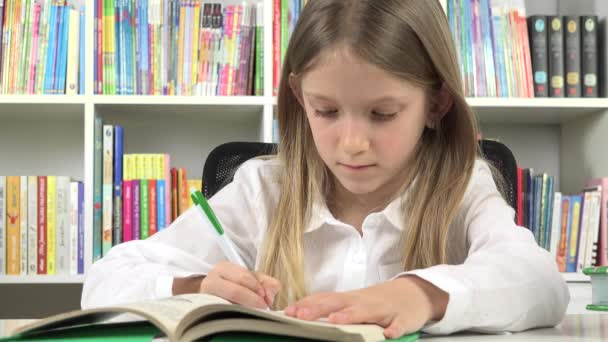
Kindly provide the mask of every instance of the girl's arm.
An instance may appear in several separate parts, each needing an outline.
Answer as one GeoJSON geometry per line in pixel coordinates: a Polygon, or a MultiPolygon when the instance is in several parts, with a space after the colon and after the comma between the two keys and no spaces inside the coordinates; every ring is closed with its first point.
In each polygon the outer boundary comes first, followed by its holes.
{"type": "Polygon", "coordinates": [[[449,244],[450,265],[440,265],[404,273],[414,274],[449,294],[449,301],[443,317],[440,321],[426,326],[425,332],[444,334],[467,329],[488,332],[519,331],[535,327],[556,325],[561,321],[566,311],[569,300],[569,293],[566,285],[558,270],[553,256],[547,251],[539,247],[528,229],[515,225],[513,209],[504,201],[497,190],[488,167],[485,163],[478,162],[471,183],[463,201],[463,206],[452,228],[449,244]],[[456,260],[463,258],[463,263],[456,260]]]}
{"type": "MultiPolygon", "coordinates": [[[[145,240],[130,241],[113,247],[107,255],[93,265],[87,273],[83,288],[81,304],[83,308],[95,307],[135,301],[166,297],[186,291],[190,292],[202,278],[206,274],[218,263],[226,260],[215,240],[215,234],[205,226],[201,215],[192,207],[179,217],[167,228],[162,230],[145,240]]],[[[250,270],[254,268],[258,247],[263,235],[265,215],[265,203],[259,201],[262,184],[261,161],[252,161],[244,164],[235,175],[235,180],[219,192],[210,200],[210,204],[250,270]]]]}

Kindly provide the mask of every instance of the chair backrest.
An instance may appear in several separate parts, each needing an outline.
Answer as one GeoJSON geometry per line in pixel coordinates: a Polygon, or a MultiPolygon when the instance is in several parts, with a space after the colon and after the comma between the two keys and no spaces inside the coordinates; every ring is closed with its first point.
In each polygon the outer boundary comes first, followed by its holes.
{"type": "MultiPolygon", "coordinates": [[[[235,171],[241,164],[249,159],[259,156],[265,155],[276,154],[277,145],[270,143],[248,142],[230,142],[218,146],[210,152],[205,162],[202,176],[203,190],[205,197],[210,198],[225,185],[231,182],[235,171]]],[[[510,206],[516,210],[516,196],[517,192],[516,188],[517,184],[516,179],[516,161],[511,151],[503,144],[499,142],[491,140],[481,140],[479,143],[484,157],[499,171],[506,183],[503,195],[510,206]]]]}

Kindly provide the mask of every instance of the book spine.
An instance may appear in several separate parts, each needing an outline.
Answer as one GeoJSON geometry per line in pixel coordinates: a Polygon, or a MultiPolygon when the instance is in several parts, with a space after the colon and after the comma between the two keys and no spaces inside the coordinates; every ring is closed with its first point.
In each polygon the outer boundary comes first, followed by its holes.
{"type": "Polygon", "coordinates": [[[547,72],[548,68],[547,29],[547,20],[546,16],[532,16],[528,19],[529,23],[528,27],[529,31],[529,38],[531,45],[531,52],[534,89],[534,97],[548,97],[549,93],[547,72]]]}
{"type": "Polygon", "coordinates": [[[165,193],[165,226],[167,227],[171,224],[172,220],[171,211],[171,190],[170,161],[170,155],[164,153],[163,157],[164,167],[165,193]]]}
{"type": "Polygon", "coordinates": [[[549,83],[550,97],[565,97],[564,84],[564,38],[562,20],[560,17],[551,16],[548,20],[550,22],[549,29],[549,75],[549,83]]]}
{"type": "Polygon", "coordinates": [[[141,192],[140,185],[140,179],[132,179],[131,184],[132,182],[132,195],[133,199],[132,203],[132,236],[133,240],[139,240],[141,237],[141,213],[140,202],[141,204],[140,196],[141,192]]]}
{"type": "Polygon", "coordinates": [[[122,221],[123,217],[122,208],[122,196],[123,162],[123,127],[116,125],[114,129],[114,140],[113,163],[113,207],[112,240],[112,246],[122,243],[122,221]]]}
{"type": "Polygon", "coordinates": [[[561,210],[562,196],[561,192],[555,192],[554,197],[553,206],[552,230],[551,235],[550,254],[557,258],[557,250],[559,243],[560,238],[561,218],[561,210]]]}
{"type": "Polygon", "coordinates": [[[38,241],[37,236],[38,222],[38,215],[37,211],[38,203],[38,180],[36,176],[27,176],[28,183],[27,196],[27,224],[28,228],[27,235],[27,275],[33,275],[37,274],[37,249],[38,241]]]}
{"type": "MultiPolygon", "coordinates": [[[[6,214],[6,199],[6,176],[0,176],[0,275],[6,274],[6,259],[7,253],[6,248],[7,244],[6,223],[7,223],[6,214]]],[[[2,6],[0,6],[0,10],[2,10],[2,6]]],[[[4,5],[1,2],[0,5],[4,5]]],[[[2,16],[1,12],[0,16],[2,16]]],[[[1,28],[1,22],[0,25],[1,28]]]]}
{"type": "Polygon", "coordinates": [[[155,175],[157,190],[157,195],[156,199],[157,203],[157,217],[156,221],[157,225],[157,230],[163,230],[166,226],[166,219],[165,215],[166,211],[165,207],[166,205],[166,193],[165,182],[164,178],[165,174],[164,170],[165,166],[164,155],[160,154],[155,156],[155,163],[156,175],[155,175]]]}
{"type": "Polygon", "coordinates": [[[123,165],[124,169],[123,176],[123,201],[122,199],[123,208],[122,212],[123,214],[122,221],[123,219],[123,242],[129,241],[133,239],[132,232],[132,206],[133,202],[132,191],[132,161],[133,159],[131,155],[123,154],[123,165]]]}
{"type": "Polygon", "coordinates": [[[96,117],[94,123],[94,159],[93,198],[93,236],[92,249],[93,263],[102,257],[102,244],[101,240],[102,236],[103,208],[102,184],[103,174],[103,122],[100,117],[96,117]]]}
{"type": "Polygon", "coordinates": [[[565,35],[564,39],[565,53],[566,93],[567,97],[581,97],[581,41],[579,24],[580,22],[580,17],[576,16],[564,16],[565,30],[565,35]]]}
{"type": "Polygon", "coordinates": [[[47,274],[52,275],[56,275],[56,202],[56,176],[47,176],[47,201],[46,210],[47,216],[46,221],[47,231],[46,229],[47,243],[47,274]]]}
{"type": "Polygon", "coordinates": [[[56,176],[56,237],[55,239],[56,243],[55,252],[56,258],[55,262],[56,274],[62,274],[64,275],[69,273],[70,248],[69,247],[70,225],[70,181],[69,177],[61,176],[56,176]]]}
{"type": "Polygon", "coordinates": [[[179,215],[183,214],[188,208],[188,204],[189,192],[187,188],[187,176],[185,168],[179,168],[178,173],[179,188],[178,192],[180,197],[180,206],[179,215]]]}
{"type": "Polygon", "coordinates": [[[11,275],[20,275],[20,266],[19,262],[20,258],[20,187],[20,178],[17,176],[6,176],[6,194],[7,198],[6,203],[6,215],[7,219],[6,228],[7,235],[6,246],[6,274],[11,275]]]}
{"type": "Polygon", "coordinates": [[[79,208],[79,182],[70,182],[69,203],[70,204],[69,211],[69,275],[78,275],[78,230],[79,214],[78,216],[79,208]]]}
{"type": "Polygon", "coordinates": [[[281,0],[273,0],[273,64],[273,96],[276,96],[278,92],[278,85],[280,80],[281,62],[281,0]]]}
{"type": "Polygon", "coordinates": [[[28,197],[27,193],[28,185],[28,176],[20,176],[20,224],[19,228],[20,238],[19,242],[20,254],[20,275],[27,275],[27,266],[28,258],[27,254],[28,248],[28,238],[27,234],[28,226],[27,222],[28,218],[28,197]]]}
{"type": "Polygon", "coordinates": [[[171,216],[173,222],[176,218],[177,218],[179,209],[178,202],[178,173],[176,168],[171,168],[170,172],[171,178],[171,216]]]}
{"type": "Polygon", "coordinates": [[[112,231],[113,227],[112,223],[113,203],[113,139],[114,133],[112,125],[104,125],[103,144],[103,180],[102,195],[103,199],[102,236],[102,253],[104,256],[108,253],[112,246],[112,231]]]}
{"type": "Polygon", "coordinates": [[[568,234],[570,218],[570,208],[571,196],[563,195],[562,200],[560,207],[561,219],[561,228],[559,238],[559,242],[556,255],[556,262],[558,266],[558,270],[561,272],[566,272],[566,262],[568,251],[568,234]]]}
{"type": "MultiPolygon", "coordinates": [[[[3,73],[2,63],[2,59],[4,50],[4,34],[3,30],[4,28],[5,6],[4,0],[0,0],[0,81],[1,83],[3,73]]],[[[2,272],[5,267],[5,263],[1,263],[0,270],[0,274],[5,274],[2,272]]],[[[4,261],[5,253],[0,256],[0,262],[4,261]]],[[[2,244],[0,244],[0,248],[2,248],[2,244]]],[[[0,85],[0,93],[1,91],[1,84],[0,85]]],[[[3,250],[0,250],[0,254],[1,252],[3,250]]]]}
{"type": "Polygon", "coordinates": [[[140,237],[142,240],[147,238],[149,235],[149,193],[148,186],[149,184],[147,176],[147,171],[149,168],[148,163],[148,159],[145,155],[141,155],[140,162],[141,162],[140,193],[140,237]]]}
{"type": "Polygon", "coordinates": [[[34,14],[32,30],[31,46],[29,60],[29,68],[27,90],[27,94],[36,94],[36,88],[35,86],[37,69],[38,47],[40,39],[40,25],[41,5],[37,1],[34,5],[34,14]]]}
{"type": "Polygon", "coordinates": [[[85,272],[84,268],[85,262],[85,235],[84,228],[85,230],[84,213],[84,182],[78,182],[78,261],[77,270],[78,274],[84,274],[85,272]]]}
{"type": "MultiPolygon", "coordinates": [[[[80,7],[79,14],[79,28],[78,32],[79,48],[79,54],[78,52],[79,60],[78,85],[78,94],[85,94],[85,7],[84,5],[80,7]]],[[[93,47],[96,47],[95,42],[93,47]]],[[[94,66],[97,64],[94,62],[94,66]]]]}
{"type": "Polygon", "coordinates": [[[37,267],[37,273],[43,275],[47,273],[47,212],[46,208],[47,202],[47,176],[38,176],[38,219],[37,236],[38,240],[37,267]]]}
{"type": "Polygon", "coordinates": [[[580,223],[582,204],[582,199],[581,195],[573,195],[572,198],[571,209],[569,217],[568,252],[566,262],[566,272],[576,272],[577,259],[578,253],[578,246],[580,230],[580,223]]]}
{"type": "Polygon", "coordinates": [[[598,84],[599,67],[598,64],[598,20],[597,16],[584,16],[581,18],[582,52],[582,67],[583,97],[599,97],[598,84]]]}
{"type": "Polygon", "coordinates": [[[263,48],[264,44],[264,35],[263,18],[264,4],[260,2],[257,4],[256,13],[255,40],[255,88],[254,86],[256,96],[264,96],[264,87],[263,89],[264,81],[264,52],[263,48]]]}
{"type": "Polygon", "coordinates": [[[71,61],[79,61],[79,39],[78,35],[80,30],[79,26],[80,24],[79,12],[72,9],[68,11],[69,15],[68,42],[68,59],[71,63],[67,63],[66,78],[66,82],[60,84],[60,88],[64,86],[66,95],[75,95],[79,93],[78,84],[78,78],[79,64],[71,61]]]}

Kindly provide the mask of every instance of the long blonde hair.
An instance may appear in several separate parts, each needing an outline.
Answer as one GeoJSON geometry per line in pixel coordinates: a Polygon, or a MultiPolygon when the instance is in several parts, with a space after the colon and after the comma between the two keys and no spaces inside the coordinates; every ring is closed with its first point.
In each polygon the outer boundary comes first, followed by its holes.
{"type": "Polygon", "coordinates": [[[310,0],[303,10],[290,40],[286,53],[278,92],[279,158],[283,167],[280,176],[281,189],[277,209],[267,231],[259,270],[280,280],[283,286],[275,301],[275,308],[282,308],[292,301],[305,297],[307,292],[304,275],[303,232],[310,219],[313,201],[327,199],[331,175],[317,153],[305,112],[290,89],[289,76],[293,74],[300,75],[313,66],[322,52],[338,46],[347,46],[357,57],[407,81],[426,88],[431,107],[435,95],[443,85],[453,99],[453,105],[443,117],[436,121],[433,129],[425,129],[400,194],[408,189],[409,195],[402,204],[404,220],[402,243],[404,270],[423,268],[447,262],[447,245],[448,229],[456,214],[471,176],[478,149],[476,140],[477,130],[475,120],[462,92],[461,77],[446,17],[437,0],[310,0]]]}

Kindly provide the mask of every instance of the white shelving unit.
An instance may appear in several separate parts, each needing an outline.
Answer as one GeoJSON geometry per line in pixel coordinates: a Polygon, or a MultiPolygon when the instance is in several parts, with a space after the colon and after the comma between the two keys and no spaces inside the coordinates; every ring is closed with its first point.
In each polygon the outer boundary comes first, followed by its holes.
{"type": "MultiPolygon", "coordinates": [[[[123,125],[125,153],[165,152],[170,154],[172,165],[185,167],[189,178],[200,177],[204,160],[211,149],[221,143],[234,140],[272,142],[272,122],[276,101],[272,94],[272,0],[258,0],[265,2],[264,63],[264,96],[215,97],[111,96],[93,94],[93,10],[86,11],[86,94],[79,96],[26,96],[22,95],[0,96],[0,175],[66,175],[85,182],[85,270],[90,267],[92,258],[93,138],[94,118],[101,115],[106,123],[123,125]]],[[[604,146],[608,146],[608,99],[567,99],[469,98],[468,101],[476,114],[484,136],[500,139],[512,149],[520,165],[551,173],[557,177],[557,189],[565,193],[577,193],[586,179],[608,175],[608,159],[604,157],[604,146]]],[[[82,285],[84,276],[0,276],[0,300],[5,308],[5,300],[18,304],[19,285],[33,287],[42,294],[50,287],[82,285]]],[[[558,0],[547,0],[544,8],[540,1],[527,1],[528,7],[549,13],[554,12],[558,0]]],[[[564,273],[567,283],[588,286],[588,276],[564,273]]],[[[70,294],[79,297],[79,292],[70,294]]]]}

